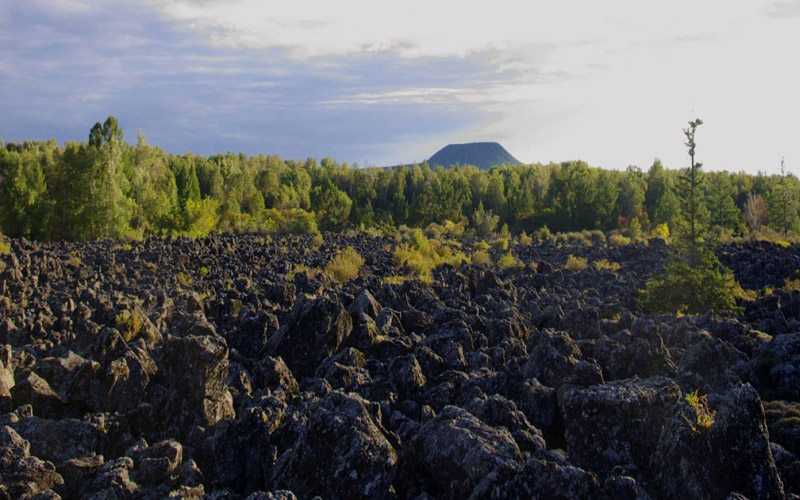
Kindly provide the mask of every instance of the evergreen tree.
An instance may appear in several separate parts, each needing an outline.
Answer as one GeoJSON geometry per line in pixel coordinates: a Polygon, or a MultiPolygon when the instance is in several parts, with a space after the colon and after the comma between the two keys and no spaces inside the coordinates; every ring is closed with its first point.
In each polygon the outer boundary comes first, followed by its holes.
{"type": "Polygon", "coordinates": [[[701,164],[695,162],[696,141],[695,136],[697,127],[703,123],[698,119],[689,123],[690,127],[684,130],[691,163],[679,182],[681,196],[679,201],[683,209],[684,218],[675,238],[676,246],[661,274],[648,281],[642,295],[644,308],[653,311],[686,312],[695,314],[702,313],[709,309],[731,311],[736,309],[735,297],[739,287],[730,270],[721,265],[714,252],[715,243],[708,238],[704,226],[699,223],[700,204],[698,193],[701,182],[701,164]]]}
{"type": "Polygon", "coordinates": [[[787,177],[785,171],[785,163],[782,157],[781,164],[781,174],[779,180],[773,190],[773,194],[771,198],[770,221],[774,228],[782,233],[784,238],[787,238],[790,230],[796,228],[798,224],[797,202],[794,193],[789,189],[787,177]]]}

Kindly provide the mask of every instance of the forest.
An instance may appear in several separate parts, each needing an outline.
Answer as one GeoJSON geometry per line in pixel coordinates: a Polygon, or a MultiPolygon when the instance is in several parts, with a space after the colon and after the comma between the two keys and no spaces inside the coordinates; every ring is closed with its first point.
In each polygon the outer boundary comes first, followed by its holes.
{"type": "MultiPolygon", "coordinates": [[[[424,164],[391,168],[361,168],[329,159],[296,161],[273,155],[217,154],[210,156],[168,154],[149,144],[140,129],[135,145],[125,141],[117,120],[113,116],[91,128],[88,140],[59,145],[55,140],[0,144],[0,230],[9,237],[71,241],[177,235],[203,237],[212,232],[259,232],[310,233],[354,228],[390,231],[402,225],[425,228],[448,221],[481,237],[505,226],[514,233],[539,231],[566,232],[598,230],[636,239],[652,234],[667,235],[679,220],[680,205],[677,191],[681,168],[667,169],[657,158],[646,171],[633,165],[622,172],[593,167],[582,161],[495,167],[485,171],[468,165],[446,168],[424,164]]],[[[699,188],[698,221],[718,236],[765,235],[784,240],[796,239],[800,223],[797,207],[800,181],[792,174],[770,175],[707,171],[699,188]]]]}

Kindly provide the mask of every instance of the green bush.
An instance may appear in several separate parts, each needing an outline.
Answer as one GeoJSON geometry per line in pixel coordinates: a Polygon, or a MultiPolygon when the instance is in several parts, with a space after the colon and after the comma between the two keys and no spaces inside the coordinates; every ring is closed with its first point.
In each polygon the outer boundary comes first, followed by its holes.
{"type": "Polygon", "coordinates": [[[524,231],[520,234],[519,239],[519,243],[524,246],[529,246],[532,244],[533,238],[530,236],[524,231]]]}
{"type": "Polygon", "coordinates": [[[609,244],[613,246],[622,246],[631,244],[631,240],[630,238],[617,233],[613,233],[609,235],[608,240],[609,244]]]}
{"type": "Polygon", "coordinates": [[[565,264],[565,268],[573,271],[580,271],[585,269],[588,265],[587,259],[579,257],[573,255],[569,255],[565,264]]]}
{"type": "Polygon", "coordinates": [[[741,290],[731,271],[720,264],[712,252],[706,252],[706,255],[702,255],[703,263],[693,269],[681,256],[674,256],[666,264],[661,274],[648,282],[641,294],[642,304],[646,311],[697,314],[701,314],[711,309],[715,311],[737,311],[736,297],[741,295],[741,290]]]}
{"type": "Polygon", "coordinates": [[[471,257],[471,263],[474,265],[491,265],[492,261],[488,251],[486,250],[476,250],[471,257]]]}
{"type": "Polygon", "coordinates": [[[279,231],[284,234],[315,234],[319,232],[316,221],[314,212],[307,212],[301,209],[290,209],[283,213],[279,225],[279,231]]]}
{"type": "Polygon", "coordinates": [[[214,230],[219,220],[219,202],[211,198],[204,198],[202,201],[196,202],[190,199],[186,201],[187,226],[186,230],[186,234],[193,238],[205,238],[214,230]]]}
{"type": "Polygon", "coordinates": [[[510,250],[509,252],[503,255],[498,261],[498,265],[503,268],[517,267],[518,264],[517,261],[512,254],[510,250]]]}
{"type": "Polygon", "coordinates": [[[325,273],[338,283],[343,284],[358,276],[359,270],[364,263],[364,259],[356,251],[353,247],[347,247],[339,252],[327,265],[325,269],[325,273]]]}
{"type": "Polygon", "coordinates": [[[599,270],[603,270],[618,271],[620,268],[620,264],[616,262],[611,262],[606,259],[602,259],[594,262],[593,264],[595,268],[599,270]]]}
{"type": "Polygon", "coordinates": [[[488,251],[490,247],[490,246],[486,241],[482,240],[477,242],[473,245],[473,250],[476,251],[488,251]]]}

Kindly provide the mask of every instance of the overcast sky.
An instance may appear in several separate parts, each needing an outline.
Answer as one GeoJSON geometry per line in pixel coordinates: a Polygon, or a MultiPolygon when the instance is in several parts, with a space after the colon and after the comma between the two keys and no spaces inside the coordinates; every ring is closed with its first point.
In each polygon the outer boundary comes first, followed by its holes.
{"type": "Polygon", "coordinates": [[[406,0],[397,3],[368,0],[309,1],[205,0],[119,1],[113,0],[17,0],[0,2],[0,137],[8,142],[25,139],[85,140],[92,124],[114,114],[131,142],[140,127],[150,142],[174,153],[262,152],[295,159],[330,156],[341,162],[382,165],[424,160],[449,142],[498,141],[524,163],[582,159],[593,165],[619,169],[634,164],[646,169],[659,156],[669,168],[687,165],[682,129],[697,116],[706,122],[697,132],[698,158],[711,170],[778,171],[783,155],[791,172],[800,173],[800,65],[800,0],[767,1],[675,0],[664,2],[633,0],[492,1],[406,0]]]}

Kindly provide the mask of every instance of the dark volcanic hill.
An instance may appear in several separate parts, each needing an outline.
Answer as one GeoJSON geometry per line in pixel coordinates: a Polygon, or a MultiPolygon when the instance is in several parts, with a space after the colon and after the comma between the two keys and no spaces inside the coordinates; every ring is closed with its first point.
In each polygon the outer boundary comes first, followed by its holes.
{"type": "Polygon", "coordinates": [[[447,167],[458,164],[463,165],[474,165],[481,169],[488,169],[494,166],[505,164],[518,165],[522,164],[501,145],[495,142],[474,142],[476,143],[456,144],[450,144],[440,150],[428,160],[429,166],[439,165],[447,167]]]}

